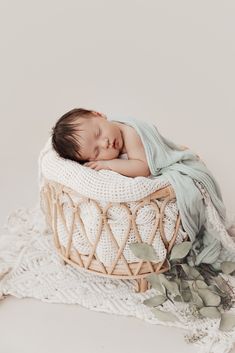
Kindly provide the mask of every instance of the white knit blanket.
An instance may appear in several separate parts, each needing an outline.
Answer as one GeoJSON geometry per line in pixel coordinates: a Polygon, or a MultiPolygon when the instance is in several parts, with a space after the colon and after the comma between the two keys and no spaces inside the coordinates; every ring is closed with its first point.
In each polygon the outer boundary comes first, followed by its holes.
{"type": "MultiPolygon", "coordinates": [[[[139,200],[152,193],[156,190],[170,184],[165,180],[164,176],[159,176],[157,179],[151,176],[147,178],[142,176],[133,178],[130,178],[110,170],[101,170],[98,172],[88,167],[83,166],[73,161],[66,159],[60,157],[52,147],[50,137],[40,153],[38,161],[39,179],[39,190],[44,183],[44,178],[55,181],[72,189],[78,193],[86,197],[101,201],[114,202],[127,202],[139,200]]],[[[125,153],[120,158],[127,158],[125,153]]]]}
{"type": "MultiPolygon", "coordinates": [[[[17,209],[10,214],[4,228],[4,233],[0,235],[0,296],[4,297],[10,295],[20,298],[32,297],[45,302],[56,303],[79,304],[92,310],[128,316],[134,316],[151,324],[179,327],[186,330],[184,337],[187,342],[198,346],[198,353],[227,353],[231,351],[235,337],[235,331],[223,332],[218,330],[219,319],[197,319],[192,315],[187,304],[178,302],[173,305],[169,300],[162,305],[164,310],[173,312],[177,316],[179,321],[169,322],[162,322],[155,318],[150,308],[142,303],[159,292],[152,288],[143,293],[135,293],[133,280],[116,280],[100,276],[77,269],[69,265],[64,265],[61,259],[55,250],[51,234],[46,225],[38,203],[33,209],[17,209]]],[[[217,214],[211,203],[208,207],[208,216],[217,229],[222,227],[217,214]]],[[[235,285],[231,276],[225,276],[235,285]]],[[[235,312],[235,309],[230,309],[230,312],[235,312]]]]}

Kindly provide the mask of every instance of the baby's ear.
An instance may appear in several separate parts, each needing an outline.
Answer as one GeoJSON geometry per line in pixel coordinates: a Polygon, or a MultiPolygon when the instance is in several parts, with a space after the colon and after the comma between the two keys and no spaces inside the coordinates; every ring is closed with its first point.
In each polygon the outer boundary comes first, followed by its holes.
{"type": "Polygon", "coordinates": [[[102,114],[96,111],[92,111],[93,114],[96,115],[100,115],[102,114]]]}
{"type": "Polygon", "coordinates": [[[97,111],[92,111],[95,115],[100,116],[106,119],[107,119],[107,116],[102,113],[96,112],[97,111]]]}

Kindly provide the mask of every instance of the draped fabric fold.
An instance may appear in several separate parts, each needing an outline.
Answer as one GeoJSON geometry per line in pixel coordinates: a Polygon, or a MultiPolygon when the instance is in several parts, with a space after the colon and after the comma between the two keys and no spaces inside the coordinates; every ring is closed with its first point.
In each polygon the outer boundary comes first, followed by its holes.
{"type": "Polygon", "coordinates": [[[121,122],[134,127],[140,137],[144,147],[148,164],[153,177],[157,177],[162,174],[170,183],[174,189],[183,226],[193,243],[199,234],[203,239],[204,249],[200,254],[200,262],[215,263],[220,253],[221,245],[220,241],[214,237],[214,231],[206,221],[206,216],[204,199],[202,193],[196,185],[196,182],[202,183],[209,194],[212,202],[220,217],[223,224],[226,226],[227,222],[225,204],[224,206],[221,190],[216,180],[205,164],[199,159],[195,152],[189,149],[183,150],[181,146],[174,143],[161,135],[157,128],[154,124],[141,121],[135,118],[129,117],[119,117],[109,116],[107,120],[121,122]],[[199,231],[203,229],[203,233],[199,231]]]}

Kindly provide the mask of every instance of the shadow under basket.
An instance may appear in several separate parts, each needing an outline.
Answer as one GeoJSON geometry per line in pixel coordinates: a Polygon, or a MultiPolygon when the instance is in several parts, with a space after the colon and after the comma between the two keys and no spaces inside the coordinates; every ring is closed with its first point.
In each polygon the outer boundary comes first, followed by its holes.
{"type": "MultiPolygon", "coordinates": [[[[169,254],[175,242],[181,222],[181,218],[178,211],[177,218],[174,227],[173,237],[168,241],[165,234],[163,221],[165,208],[168,202],[176,199],[175,193],[172,186],[166,186],[156,191],[144,198],[133,202],[107,202],[106,207],[101,207],[99,201],[86,197],[67,187],[57,182],[45,179],[44,184],[40,192],[41,206],[47,224],[51,230],[54,239],[54,243],[58,253],[65,263],[69,264],[77,268],[114,279],[129,280],[134,280],[134,287],[136,292],[144,292],[151,287],[146,278],[150,273],[163,273],[169,270],[168,262],[166,258],[160,262],[147,261],[140,258],[137,262],[128,262],[124,254],[124,249],[128,240],[131,230],[133,230],[138,243],[144,243],[139,233],[136,221],[136,214],[141,207],[148,205],[154,210],[155,220],[154,224],[147,242],[151,246],[156,236],[160,236],[166,250],[166,254],[169,254]],[[128,226],[124,238],[120,245],[115,237],[110,226],[107,211],[114,205],[118,205],[125,209],[128,215],[128,226]],[[99,228],[96,236],[95,241],[91,241],[86,231],[83,220],[81,216],[80,207],[82,202],[86,202],[91,203],[95,206],[99,216],[99,228]],[[102,262],[97,254],[97,247],[99,243],[103,227],[105,228],[107,233],[116,249],[115,259],[112,264],[107,266],[102,262]],[[72,246],[73,240],[73,234],[76,227],[79,227],[83,235],[87,240],[90,249],[88,254],[83,254],[72,246]],[[66,230],[66,234],[67,244],[62,245],[60,237],[57,230],[58,219],[63,223],[66,230]],[[71,210],[72,216],[72,220],[70,230],[67,225],[66,218],[63,207],[65,197],[66,197],[68,206],[71,210]],[[159,207],[155,200],[162,200],[161,207],[159,207]],[[79,196],[79,202],[74,201],[74,197],[79,196]],[[135,202],[134,210],[129,206],[135,202]]],[[[184,241],[188,239],[188,235],[185,236],[184,241]]]]}

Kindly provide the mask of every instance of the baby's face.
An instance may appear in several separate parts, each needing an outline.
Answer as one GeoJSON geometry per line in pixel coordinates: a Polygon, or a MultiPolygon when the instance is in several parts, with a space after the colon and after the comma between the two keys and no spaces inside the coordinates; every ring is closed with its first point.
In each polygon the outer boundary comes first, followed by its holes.
{"type": "Polygon", "coordinates": [[[106,116],[99,116],[97,115],[93,117],[88,119],[84,118],[79,118],[79,130],[77,133],[77,138],[79,142],[79,153],[82,159],[90,161],[95,160],[108,160],[117,158],[122,150],[124,143],[122,132],[119,126],[115,122],[111,122],[107,120],[106,116]]]}

